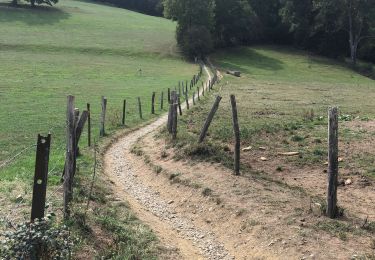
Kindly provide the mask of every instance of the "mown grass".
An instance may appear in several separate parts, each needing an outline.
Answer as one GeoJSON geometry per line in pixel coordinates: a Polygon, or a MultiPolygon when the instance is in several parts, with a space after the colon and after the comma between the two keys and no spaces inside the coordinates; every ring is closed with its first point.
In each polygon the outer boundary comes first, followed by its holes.
{"type": "MultiPolygon", "coordinates": [[[[53,133],[53,148],[63,146],[66,94],[76,95],[76,107],[84,110],[87,103],[91,103],[94,137],[98,138],[98,130],[100,107],[100,97],[104,94],[108,99],[108,112],[107,129],[109,133],[119,127],[123,99],[128,99],[127,116],[127,127],[134,127],[143,121],[139,119],[136,100],[138,96],[142,97],[144,121],[151,119],[151,96],[153,91],[157,92],[158,108],[161,90],[166,92],[167,88],[175,86],[178,81],[190,79],[197,70],[197,66],[185,62],[177,52],[174,37],[175,24],[167,20],[143,15],[121,9],[79,1],[64,1],[55,7],[29,8],[12,8],[0,3],[0,21],[2,25],[0,29],[0,59],[3,65],[0,69],[0,94],[2,101],[0,113],[0,119],[3,123],[0,128],[0,161],[6,160],[22,148],[35,143],[37,133],[53,133]]],[[[28,179],[30,174],[27,169],[33,169],[33,157],[27,157],[9,169],[2,169],[1,180],[11,180],[15,178],[28,179]],[[20,169],[25,166],[25,173],[20,169]]],[[[85,133],[81,140],[86,140],[85,133]]],[[[157,109],[158,114],[164,112],[157,109]]]]}

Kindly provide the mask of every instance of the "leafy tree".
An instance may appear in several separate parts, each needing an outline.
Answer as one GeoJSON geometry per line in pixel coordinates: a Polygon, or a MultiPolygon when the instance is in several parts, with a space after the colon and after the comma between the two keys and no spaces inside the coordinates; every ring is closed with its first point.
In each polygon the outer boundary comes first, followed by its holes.
{"type": "Polygon", "coordinates": [[[177,21],[178,25],[176,35],[177,41],[184,53],[191,58],[198,56],[199,57],[203,57],[212,51],[212,34],[214,30],[214,0],[165,0],[164,3],[165,16],[177,21]]]}
{"type": "Polygon", "coordinates": [[[260,28],[260,23],[259,19],[253,10],[248,1],[244,0],[216,0],[215,13],[215,33],[217,45],[222,46],[234,45],[246,43],[250,43],[259,40],[260,36],[260,30],[257,29],[260,28]]]}
{"type": "Polygon", "coordinates": [[[350,51],[350,56],[352,64],[355,65],[357,61],[357,53],[360,42],[366,39],[375,37],[374,31],[375,31],[375,0],[314,0],[314,8],[317,13],[315,21],[315,27],[322,28],[331,33],[337,32],[343,30],[347,32],[350,51]]]}

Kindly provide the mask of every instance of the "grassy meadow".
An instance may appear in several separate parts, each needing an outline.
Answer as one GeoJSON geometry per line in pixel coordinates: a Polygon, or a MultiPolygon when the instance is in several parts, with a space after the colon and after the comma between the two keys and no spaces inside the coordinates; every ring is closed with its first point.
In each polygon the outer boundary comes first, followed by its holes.
{"type": "MultiPolygon", "coordinates": [[[[136,127],[165,112],[160,110],[160,94],[163,90],[165,99],[167,89],[175,87],[180,80],[190,80],[198,71],[198,66],[184,60],[176,47],[175,32],[176,24],[168,20],[144,15],[118,8],[82,1],[63,0],[53,7],[40,6],[33,9],[23,4],[18,8],[10,7],[9,2],[0,0],[0,102],[0,165],[6,164],[0,168],[0,187],[1,199],[0,230],[7,229],[9,225],[9,219],[17,223],[29,219],[35,162],[35,146],[37,134],[52,134],[47,195],[48,211],[61,215],[62,192],[60,180],[64,164],[66,113],[66,96],[70,94],[76,97],[75,106],[82,111],[86,109],[86,103],[91,103],[92,135],[92,142],[99,137],[99,118],[101,110],[101,95],[108,98],[106,128],[109,135],[120,129],[136,127]],[[121,125],[123,99],[127,100],[126,128],[121,125]],[[151,115],[151,97],[154,90],[156,94],[156,115],[151,115]],[[139,119],[137,97],[142,97],[143,120],[139,119]]],[[[75,180],[75,190],[72,228],[79,239],[80,254],[76,255],[76,259],[98,258],[155,258],[156,246],[156,238],[149,229],[140,223],[132,214],[126,205],[112,205],[111,188],[100,176],[94,187],[94,192],[91,196],[94,214],[85,214],[81,206],[87,202],[93,168],[93,149],[87,149],[87,132],[85,128],[80,145],[82,155],[78,161],[79,174],[75,180]],[[93,227],[107,236],[93,232],[93,227]]],[[[163,109],[167,109],[166,101],[163,109]]]]}
{"type": "MultiPolygon", "coordinates": [[[[93,138],[97,138],[100,109],[100,99],[102,95],[108,97],[107,129],[109,133],[118,128],[121,118],[122,100],[127,98],[127,127],[133,127],[151,118],[151,95],[154,90],[157,94],[157,104],[159,104],[160,92],[176,85],[179,80],[188,80],[199,69],[196,65],[185,62],[177,51],[175,40],[175,24],[165,19],[143,15],[122,9],[80,1],[68,1],[60,3],[54,7],[40,7],[33,9],[27,7],[15,8],[8,7],[4,2],[0,2],[0,60],[2,65],[0,69],[0,95],[2,100],[0,114],[1,125],[0,130],[0,162],[5,161],[24,148],[36,143],[37,133],[47,134],[50,130],[53,136],[52,153],[59,153],[51,159],[51,167],[58,165],[55,179],[52,173],[51,184],[57,181],[63,159],[63,149],[57,152],[55,148],[63,148],[66,104],[66,95],[71,94],[76,97],[76,106],[82,110],[86,109],[86,103],[91,103],[93,131],[93,138]],[[144,120],[139,119],[136,99],[139,95],[142,99],[144,120]]],[[[9,166],[1,169],[0,181],[17,179],[30,180],[33,172],[34,157],[32,152],[24,154],[9,166]]],[[[82,137],[82,146],[86,145],[86,132],[82,137]]]]}
{"type": "MultiPolygon", "coordinates": [[[[373,102],[375,95],[375,85],[374,81],[358,74],[347,67],[343,63],[317,56],[310,56],[305,52],[283,47],[271,46],[261,47],[242,47],[215,53],[211,58],[212,63],[220,70],[224,77],[219,84],[215,86],[215,93],[209,97],[197,107],[189,112],[183,119],[179,129],[182,137],[180,141],[189,146],[197,138],[207,114],[213,103],[215,94],[224,97],[209,131],[208,143],[217,143],[224,146],[224,150],[220,149],[209,150],[202,154],[220,162],[224,162],[232,168],[232,156],[226,157],[219,151],[228,151],[228,145],[232,148],[233,136],[231,110],[229,95],[235,93],[237,101],[242,147],[253,146],[254,155],[243,153],[244,165],[254,165],[254,161],[267,154],[268,159],[276,158],[278,152],[300,152],[300,156],[288,158],[277,165],[272,165],[273,169],[259,167],[258,170],[279,170],[290,163],[299,167],[310,165],[322,165],[326,161],[327,149],[327,115],[329,106],[338,106],[340,111],[340,122],[351,121],[368,122],[375,118],[375,108],[373,102]],[[224,74],[226,70],[239,70],[243,75],[239,78],[224,74]],[[267,153],[256,152],[258,147],[267,147],[267,153]],[[187,136],[190,140],[186,141],[187,136]]],[[[375,133],[372,129],[354,130],[340,123],[340,139],[344,142],[363,140],[369,141],[375,133]]],[[[355,165],[371,175],[373,167],[369,160],[356,160],[355,165]]],[[[187,152],[195,155],[195,148],[189,147],[187,152]]],[[[352,151],[352,156],[358,156],[359,151],[352,151]]],[[[370,149],[366,158],[372,153],[370,149]]],[[[342,153],[347,152],[343,147],[342,153]]]]}

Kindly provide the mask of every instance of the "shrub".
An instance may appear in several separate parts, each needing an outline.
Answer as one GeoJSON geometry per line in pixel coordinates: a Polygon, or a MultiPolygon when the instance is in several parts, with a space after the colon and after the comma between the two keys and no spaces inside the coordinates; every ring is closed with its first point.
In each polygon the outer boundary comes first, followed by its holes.
{"type": "Polygon", "coordinates": [[[70,257],[71,249],[73,245],[69,232],[65,226],[60,226],[54,225],[54,222],[52,218],[45,218],[40,220],[36,220],[33,222],[26,222],[16,226],[16,230],[11,232],[6,232],[4,235],[5,238],[0,246],[0,258],[4,259],[69,259],[70,257]]]}

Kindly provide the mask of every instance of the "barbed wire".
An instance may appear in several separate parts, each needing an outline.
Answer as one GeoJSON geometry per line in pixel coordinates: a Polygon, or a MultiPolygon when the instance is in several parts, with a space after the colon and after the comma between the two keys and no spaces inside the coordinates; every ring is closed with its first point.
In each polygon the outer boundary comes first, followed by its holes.
{"type": "Polygon", "coordinates": [[[19,157],[23,154],[30,150],[32,148],[36,147],[37,145],[38,144],[33,144],[29,146],[16,153],[7,159],[6,159],[0,163],[0,169],[1,169],[7,166],[13,162],[19,157]]]}

